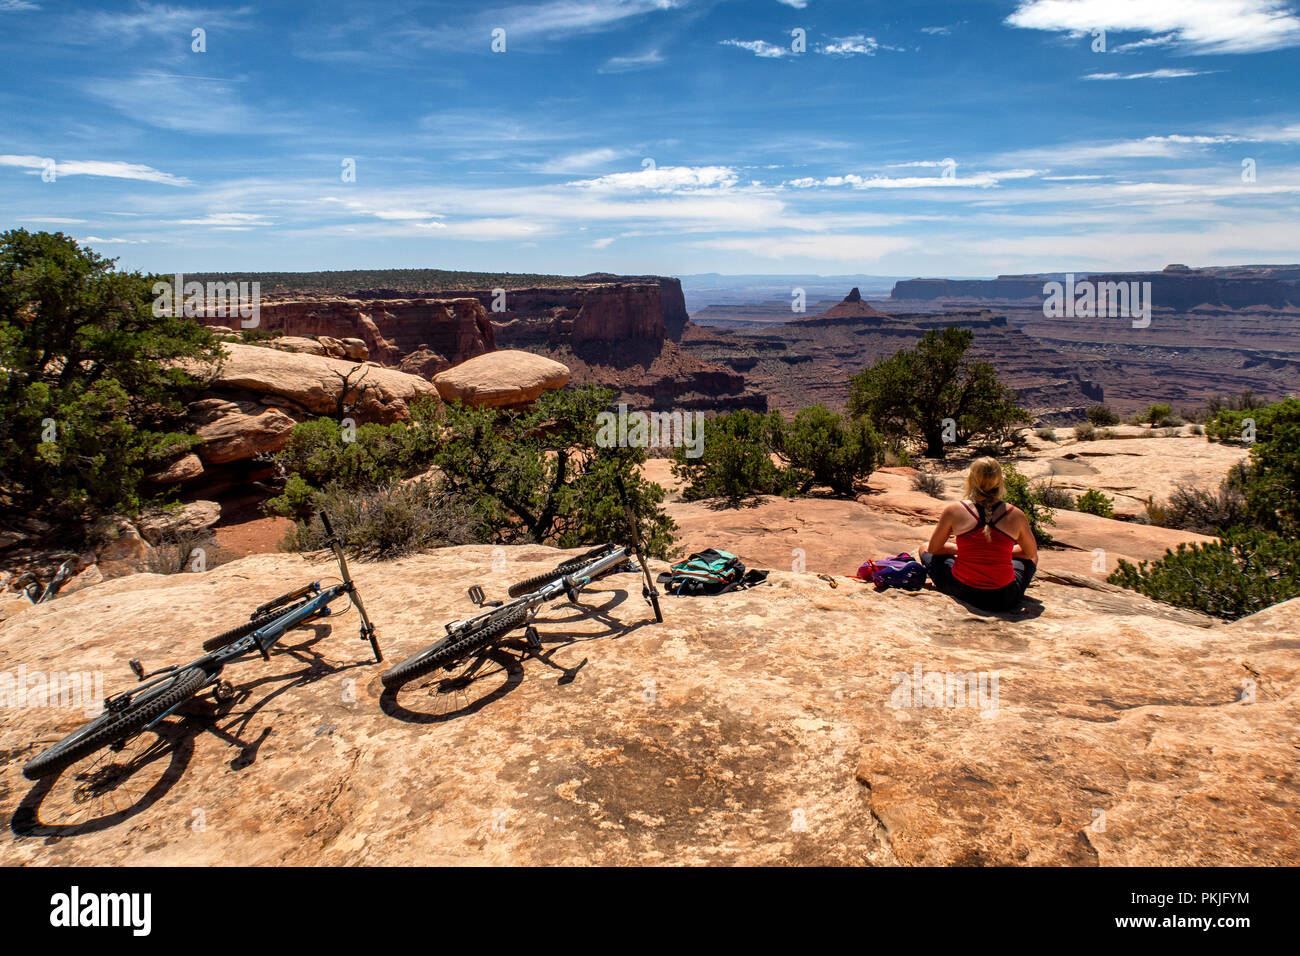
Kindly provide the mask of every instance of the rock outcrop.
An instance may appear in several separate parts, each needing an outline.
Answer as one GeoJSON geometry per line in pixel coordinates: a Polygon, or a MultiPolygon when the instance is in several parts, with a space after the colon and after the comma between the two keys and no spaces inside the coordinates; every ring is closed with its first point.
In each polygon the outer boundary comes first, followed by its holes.
{"type": "MultiPolygon", "coordinates": [[[[544,608],[535,622],[545,656],[529,656],[520,641],[494,654],[469,683],[452,689],[427,680],[384,694],[353,616],[322,621],[293,635],[278,653],[228,670],[237,698],[219,708],[205,697],[167,719],[90,781],[70,772],[36,785],[21,778],[21,764],[86,719],[81,707],[0,708],[0,858],[9,865],[784,864],[1296,865],[1300,860],[1300,800],[1293,785],[1300,709],[1300,599],[1226,626],[1122,592],[1044,580],[1030,589],[1031,609],[1017,615],[978,615],[937,592],[878,592],[850,581],[833,590],[813,574],[775,570],[764,586],[708,599],[663,598],[665,622],[651,624],[638,577],[624,573],[597,582],[578,606],[544,608]]],[[[201,573],[138,575],[94,585],[48,605],[23,608],[0,625],[10,671],[103,673],[107,693],[129,685],[128,656],[150,667],[188,660],[202,640],[233,625],[255,604],[331,571],[332,562],[282,554],[247,558],[201,573]]],[[[352,569],[391,663],[417,651],[470,608],[463,589],[480,581],[498,598],[505,585],[556,565],[558,553],[536,546],[501,549],[473,545],[352,569]]]]}
{"type": "Polygon", "coordinates": [[[514,350],[500,350],[478,356],[437,375],[433,382],[443,400],[449,402],[460,401],[476,407],[518,407],[532,402],[545,391],[561,388],[569,381],[569,370],[562,364],[530,352],[514,350]]]}
{"type": "Polygon", "coordinates": [[[271,348],[224,342],[226,355],[213,370],[207,370],[211,388],[218,390],[245,390],[258,395],[277,396],[313,413],[337,415],[341,407],[359,421],[387,423],[409,419],[409,404],[419,398],[437,394],[432,384],[421,377],[370,363],[283,352],[271,348]]]}
{"type": "MultiPolygon", "coordinates": [[[[284,332],[287,337],[313,336],[326,344],[323,354],[359,360],[370,358],[391,366],[424,342],[456,363],[495,348],[493,329],[481,304],[475,298],[451,296],[444,298],[349,299],[345,298],[295,299],[267,302],[261,305],[258,329],[284,332]],[[338,341],[340,350],[331,349],[329,339],[338,341]]],[[[211,325],[221,324],[226,319],[214,317],[204,321],[211,325]]]]}

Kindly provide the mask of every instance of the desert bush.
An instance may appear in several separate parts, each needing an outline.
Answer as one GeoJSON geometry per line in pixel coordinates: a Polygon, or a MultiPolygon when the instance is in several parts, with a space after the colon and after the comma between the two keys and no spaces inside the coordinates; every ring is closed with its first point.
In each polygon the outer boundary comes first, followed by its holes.
{"type": "Polygon", "coordinates": [[[1172,407],[1166,403],[1150,405],[1146,411],[1137,416],[1138,422],[1154,427],[1164,425],[1170,421],[1172,414],[1172,407]]]}
{"type": "Polygon", "coordinates": [[[943,458],[948,448],[944,438],[944,420],[951,418],[956,424],[956,444],[989,442],[999,444],[1007,439],[1018,423],[1029,421],[1029,413],[1017,405],[1017,393],[1000,381],[992,364],[968,357],[974,334],[968,329],[953,326],[928,330],[916,346],[879,361],[850,379],[849,413],[855,418],[864,417],[890,442],[919,441],[926,457],[943,458]]]}
{"type": "Polygon", "coordinates": [[[1300,541],[1259,531],[1235,530],[1224,536],[1222,541],[1194,545],[1179,544],[1176,551],[1169,551],[1157,562],[1142,562],[1136,567],[1122,559],[1108,579],[1111,583],[1134,590],[1154,599],[1231,621],[1300,595],[1300,541]]]}
{"type": "Polygon", "coordinates": [[[944,483],[937,475],[927,472],[919,472],[911,479],[911,488],[916,491],[920,491],[934,498],[941,499],[945,497],[946,491],[944,483]]]}
{"type": "Polygon", "coordinates": [[[1037,542],[1041,545],[1050,543],[1053,539],[1045,527],[1055,524],[1054,509],[1040,501],[1031,489],[1027,478],[1011,464],[1005,464],[1003,468],[1005,493],[1004,497],[1007,502],[1017,507],[1025,514],[1037,542]]]}
{"type": "Polygon", "coordinates": [[[898,444],[886,445],[884,453],[884,464],[888,467],[913,467],[913,460],[907,449],[898,444]]]}
{"type": "Polygon", "coordinates": [[[1040,428],[1035,433],[1038,438],[1042,440],[1054,442],[1058,440],[1054,429],[1050,428],[1040,428]]]}
{"type": "Polygon", "coordinates": [[[1104,403],[1089,407],[1086,413],[1088,422],[1095,426],[1111,426],[1120,424],[1121,420],[1120,416],[1104,403]]]}
{"type": "Polygon", "coordinates": [[[838,494],[851,495],[856,481],[868,477],[883,460],[883,442],[873,427],[864,418],[846,419],[821,405],[816,405],[800,410],[789,423],[773,433],[778,452],[787,462],[795,480],[799,481],[799,494],[807,493],[814,485],[827,486],[838,494]]]}
{"type": "Polygon", "coordinates": [[[1056,510],[1076,510],[1075,499],[1068,491],[1055,485],[1051,480],[1033,487],[1032,494],[1041,504],[1056,510]]]}
{"type": "Polygon", "coordinates": [[[1096,430],[1094,425],[1090,422],[1075,424],[1073,431],[1076,440],[1083,441],[1091,441],[1096,439],[1096,430]]]}
{"type": "Polygon", "coordinates": [[[1205,429],[1203,425],[1194,423],[1190,426],[1189,431],[1191,435],[1197,436],[1201,436],[1205,435],[1205,429]]]}
{"type": "Polygon", "coordinates": [[[170,575],[195,570],[204,570],[213,566],[207,559],[215,549],[215,540],[208,529],[201,532],[173,531],[166,535],[150,552],[146,560],[146,568],[150,573],[170,575]],[[196,567],[195,559],[201,554],[203,560],[201,566],[196,567]]]}
{"type": "Polygon", "coordinates": [[[1194,487],[1176,487],[1165,504],[1165,526],[1207,535],[1219,535],[1229,528],[1245,524],[1248,520],[1245,495],[1239,487],[1235,487],[1225,478],[1216,492],[1194,487]]]}
{"type": "Polygon", "coordinates": [[[687,457],[685,447],[677,450],[672,468],[675,477],[685,482],[683,497],[688,500],[723,498],[733,505],[754,496],[773,494],[792,494],[795,489],[795,477],[773,459],[782,442],[783,420],[778,411],[762,415],[746,410],[737,410],[705,421],[702,455],[696,458],[687,457]]]}
{"type": "Polygon", "coordinates": [[[1107,518],[1114,518],[1114,501],[1113,497],[1108,496],[1096,489],[1089,489],[1077,498],[1076,505],[1077,511],[1107,518]]]}
{"type": "Polygon", "coordinates": [[[215,360],[218,346],[211,332],[185,316],[154,315],[153,276],[116,271],[115,261],[98,255],[66,235],[15,229],[0,234],[0,507],[27,516],[44,515],[55,520],[88,522],[102,514],[135,514],[145,502],[144,477],[200,440],[186,432],[184,404],[203,384],[182,369],[183,360],[215,360]]]}
{"type": "MultiPolygon", "coordinates": [[[[466,502],[446,493],[431,481],[418,480],[405,483],[363,488],[331,483],[314,495],[314,511],[325,510],[346,552],[360,558],[387,559],[444,546],[488,540],[473,508],[466,502]]],[[[299,520],[284,543],[287,550],[300,551],[318,550],[327,546],[325,532],[317,517],[299,520]]]]}

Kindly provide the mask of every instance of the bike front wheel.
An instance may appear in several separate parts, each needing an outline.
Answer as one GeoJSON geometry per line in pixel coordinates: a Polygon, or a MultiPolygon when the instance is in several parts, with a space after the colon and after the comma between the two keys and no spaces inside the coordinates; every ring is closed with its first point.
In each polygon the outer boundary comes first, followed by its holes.
{"type": "Polygon", "coordinates": [[[483,619],[481,623],[467,634],[453,636],[449,635],[428,648],[406,659],[383,674],[381,680],[385,688],[393,689],[401,686],[416,678],[452,664],[478,650],[491,644],[510,631],[522,625],[527,617],[527,608],[506,606],[499,613],[483,619]]]}
{"type": "Polygon", "coordinates": [[[171,682],[159,686],[117,713],[106,712],[52,746],[24,766],[23,775],[32,781],[53,775],[99,750],[125,740],[144,729],[151,722],[194,695],[212,679],[208,672],[198,668],[181,671],[171,682]]]}

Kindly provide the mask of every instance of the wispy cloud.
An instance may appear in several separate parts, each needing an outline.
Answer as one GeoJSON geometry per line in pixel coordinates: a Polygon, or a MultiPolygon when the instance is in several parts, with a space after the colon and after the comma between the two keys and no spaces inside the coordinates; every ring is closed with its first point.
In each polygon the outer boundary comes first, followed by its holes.
{"type": "Polygon", "coordinates": [[[507,46],[513,41],[551,35],[600,32],[617,28],[634,18],[681,8],[687,0],[548,0],[538,4],[522,4],[484,10],[468,18],[428,29],[411,29],[405,33],[427,46],[463,48],[468,38],[477,37],[487,46],[494,29],[504,29],[507,46]]]}
{"type": "Polygon", "coordinates": [[[1139,32],[1174,38],[1173,42],[1191,54],[1215,54],[1259,52],[1300,45],[1300,18],[1285,0],[1161,0],[1157,2],[1137,2],[1133,0],[1021,0],[1020,5],[1005,21],[1009,26],[1055,32],[1084,33],[1097,29],[1120,32],[1139,32]]]}
{"type": "MultiPolygon", "coordinates": [[[[82,175],[153,182],[175,186],[191,186],[190,180],[161,171],[150,166],[116,161],[86,160],[55,161],[53,168],[55,178],[82,175]]],[[[4,154],[0,156],[0,165],[20,167],[35,170],[44,169],[49,159],[40,156],[4,154]]]]}
{"type": "Polygon", "coordinates": [[[805,9],[808,5],[808,0],[777,0],[778,3],[800,10],[805,9]]]}
{"type": "Polygon", "coordinates": [[[1091,80],[1122,80],[1183,78],[1204,75],[1218,71],[1199,71],[1177,68],[1162,68],[1150,72],[1122,73],[1111,72],[1086,74],[1082,79],[1091,80]]]}
{"type": "Polygon", "coordinates": [[[625,155],[625,152],[606,147],[573,153],[550,160],[537,167],[539,171],[546,173],[573,173],[586,171],[609,163],[625,155]]]}
{"type": "Polygon", "coordinates": [[[827,55],[843,56],[866,55],[874,55],[881,48],[881,44],[873,37],[858,34],[849,36],[833,38],[829,43],[824,44],[818,48],[818,52],[827,55]]]}
{"type": "Polygon", "coordinates": [[[659,50],[651,50],[642,54],[611,57],[598,69],[598,73],[607,74],[629,72],[651,68],[664,62],[664,58],[659,50]]]}
{"type": "Polygon", "coordinates": [[[1044,170],[1028,169],[1011,169],[998,171],[983,172],[965,176],[913,177],[887,177],[879,176],[865,177],[854,174],[827,177],[820,179],[808,177],[787,181],[784,185],[799,189],[848,186],[857,190],[870,189],[960,188],[978,188],[987,189],[1007,180],[1023,179],[1041,175],[1044,170]]]}
{"type": "Polygon", "coordinates": [[[32,11],[40,9],[39,5],[28,0],[0,0],[0,12],[9,12],[32,11]]]}
{"type": "Polygon", "coordinates": [[[737,183],[739,177],[733,168],[721,166],[689,167],[685,166],[665,166],[611,174],[595,178],[573,182],[567,185],[599,190],[628,191],[676,192],[730,187],[737,183]]]}
{"type": "Polygon", "coordinates": [[[731,46],[746,50],[760,57],[767,58],[778,58],[791,55],[792,50],[761,40],[750,40],[726,39],[719,42],[722,45],[731,46]]]}
{"type": "Polygon", "coordinates": [[[779,260],[803,259],[838,262],[876,260],[887,254],[911,247],[915,244],[914,240],[898,236],[803,234],[799,235],[771,235],[703,240],[695,244],[704,248],[727,251],[740,251],[764,258],[779,260]]]}

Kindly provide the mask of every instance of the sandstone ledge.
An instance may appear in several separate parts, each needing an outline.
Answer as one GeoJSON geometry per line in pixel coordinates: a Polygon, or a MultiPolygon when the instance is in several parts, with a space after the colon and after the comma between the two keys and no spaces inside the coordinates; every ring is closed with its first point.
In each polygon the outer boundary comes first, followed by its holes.
{"type": "MultiPolygon", "coordinates": [[[[587,612],[563,605],[538,618],[548,659],[499,664],[455,714],[422,689],[380,699],[378,675],[470,609],[463,588],[481,581],[492,596],[558,558],[550,548],[509,548],[505,573],[492,573],[494,548],[462,547],[353,569],[386,650],[387,664],[371,665],[352,613],[298,633],[270,664],[253,660],[226,672],[248,694],[217,718],[200,705],[165,731],[178,744],[136,772],[112,809],[80,804],[81,820],[62,816],[71,782],[32,786],[19,773],[33,746],[78,723],[80,713],[34,708],[0,710],[0,806],[9,825],[0,839],[0,863],[95,864],[766,863],[1295,864],[1300,861],[1300,799],[1296,791],[1300,600],[1227,626],[1165,609],[1140,597],[1044,582],[1029,592],[1042,606],[1019,622],[977,615],[938,593],[879,592],[846,582],[834,591],[813,575],[776,571],[768,586],[711,599],[664,599],[666,622],[650,624],[636,577],[620,574],[586,596],[587,612]],[[996,671],[1000,681],[996,717],[968,708],[894,708],[895,673],[996,671]],[[1255,703],[1240,702],[1245,680],[1254,681],[1255,703]]],[[[254,604],[331,569],[329,561],[261,554],[199,574],[134,576],[98,584],[0,624],[10,669],[104,669],[109,691],[126,685],[131,655],[153,666],[190,659],[204,637],[232,625],[254,604]]]]}

